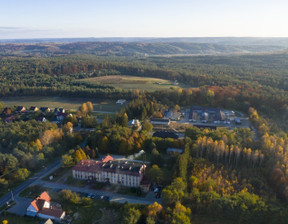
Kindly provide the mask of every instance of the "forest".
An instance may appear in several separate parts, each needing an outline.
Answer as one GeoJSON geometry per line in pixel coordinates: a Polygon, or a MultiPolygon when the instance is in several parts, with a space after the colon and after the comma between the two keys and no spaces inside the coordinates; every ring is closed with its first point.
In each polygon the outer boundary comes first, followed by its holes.
{"type": "Polygon", "coordinates": [[[141,59],[133,58],[126,59],[121,57],[109,58],[79,55],[75,56],[26,58],[4,57],[0,62],[0,96],[31,96],[36,95],[41,96],[90,97],[116,99],[123,98],[130,100],[143,96],[150,100],[154,98],[165,104],[179,104],[180,106],[203,105],[219,106],[225,108],[230,108],[247,112],[249,107],[253,107],[270,122],[278,124],[272,128],[287,130],[287,119],[288,97],[287,93],[288,79],[286,74],[288,53],[276,53],[272,54],[239,56],[171,57],[165,58],[157,57],[145,58],[141,59]],[[162,78],[168,80],[182,82],[192,87],[181,90],[172,88],[168,91],[158,91],[151,93],[145,91],[121,89],[100,83],[81,82],[81,79],[92,77],[112,75],[121,75],[162,78]]]}
{"type": "Polygon", "coordinates": [[[17,120],[11,123],[4,123],[4,113],[5,105],[0,105],[1,120],[0,129],[0,187],[5,190],[16,185],[56,158],[61,159],[64,167],[71,167],[82,159],[97,158],[98,154],[118,154],[127,156],[143,150],[147,153],[149,162],[148,173],[151,181],[163,187],[161,205],[156,203],[148,206],[125,205],[121,209],[121,223],[188,223],[198,223],[199,218],[206,217],[229,223],[287,223],[288,215],[287,209],[288,195],[288,99],[287,52],[270,54],[222,56],[168,57],[101,57],[90,55],[70,55],[34,57],[1,56],[0,65],[0,96],[57,96],[108,99],[125,99],[130,102],[114,116],[106,116],[100,124],[92,114],[93,108],[89,102],[80,106],[78,111],[65,119],[63,125],[39,122],[33,119],[25,121],[17,120]],[[177,105],[187,109],[193,105],[224,108],[239,111],[248,116],[255,131],[250,128],[221,129],[214,130],[191,127],[186,129],[184,139],[165,139],[153,137],[148,133],[154,128],[147,120],[152,117],[161,117],[164,109],[177,105]],[[81,82],[90,78],[110,75],[119,75],[161,78],[186,84],[190,87],[184,89],[173,87],[168,90],[144,91],[115,88],[103,83],[81,82]],[[128,121],[135,118],[141,120],[143,128],[140,132],[128,126],[128,121]],[[83,134],[71,131],[82,117],[81,128],[94,128],[91,132],[83,134]],[[168,147],[183,149],[183,154],[165,155],[168,147]]]}

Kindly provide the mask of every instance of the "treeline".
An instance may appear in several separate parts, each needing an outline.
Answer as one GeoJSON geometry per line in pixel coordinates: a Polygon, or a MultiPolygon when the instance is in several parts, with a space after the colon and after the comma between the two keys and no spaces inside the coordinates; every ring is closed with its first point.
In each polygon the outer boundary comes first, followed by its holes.
{"type": "Polygon", "coordinates": [[[236,109],[243,111],[248,111],[249,107],[253,107],[266,116],[271,118],[282,130],[287,130],[287,115],[288,102],[286,69],[285,61],[288,56],[284,54],[277,54],[273,55],[248,56],[253,63],[249,65],[246,58],[241,56],[225,57],[198,57],[162,58],[132,59],[128,62],[126,58],[103,58],[83,55],[46,58],[3,58],[0,63],[0,96],[34,95],[51,96],[72,96],[119,99],[124,98],[129,100],[144,97],[150,100],[154,98],[163,104],[184,106],[193,105],[202,105],[236,109]],[[115,74],[163,78],[168,80],[181,82],[196,88],[165,91],[158,91],[153,93],[141,92],[137,90],[123,90],[98,83],[94,84],[80,81],[84,78],[115,74]]]}
{"type": "Polygon", "coordinates": [[[55,124],[47,122],[38,122],[34,120],[23,121],[4,124],[0,124],[0,137],[1,141],[0,146],[0,184],[2,189],[6,189],[15,182],[25,180],[30,174],[38,169],[41,169],[43,165],[47,164],[62,154],[68,149],[80,143],[82,139],[71,134],[67,135],[55,124]]]}
{"type": "MultiPolygon", "coordinates": [[[[192,223],[192,216],[204,215],[207,217],[213,217],[220,221],[229,221],[235,223],[264,223],[268,222],[277,223],[286,223],[285,219],[288,217],[288,213],[283,205],[270,202],[274,196],[271,189],[268,185],[265,175],[266,168],[247,166],[247,159],[244,166],[231,166],[222,161],[217,164],[217,157],[213,155],[211,160],[208,153],[202,154],[203,158],[195,158],[195,144],[199,146],[205,142],[201,136],[196,143],[186,138],[185,152],[177,158],[177,174],[172,181],[162,192],[162,196],[164,211],[168,213],[180,204],[192,212],[187,215],[183,215],[182,219],[182,223],[192,223]],[[265,199],[270,198],[270,200],[265,199]]],[[[217,140],[211,138],[212,146],[217,140]]],[[[214,150],[211,150],[212,155],[214,150]]]]}
{"type": "Polygon", "coordinates": [[[222,140],[218,141],[214,141],[211,137],[208,138],[205,136],[197,139],[197,140],[193,147],[193,151],[194,151],[193,155],[197,158],[206,158],[217,163],[221,162],[221,163],[236,167],[239,165],[251,167],[261,166],[264,160],[264,155],[261,151],[257,150],[253,150],[250,148],[242,148],[238,146],[224,144],[226,143],[222,140]]]}
{"type": "Polygon", "coordinates": [[[257,111],[253,108],[250,108],[249,112],[250,118],[253,123],[257,129],[260,139],[261,148],[263,152],[266,156],[265,155],[267,166],[270,171],[267,175],[267,179],[269,180],[271,186],[276,192],[279,198],[287,202],[288,200],[288,156],[288,138],[286,133],[275,134],[271,133],[270,127],[264,119],[259,116],[257,111]]]}

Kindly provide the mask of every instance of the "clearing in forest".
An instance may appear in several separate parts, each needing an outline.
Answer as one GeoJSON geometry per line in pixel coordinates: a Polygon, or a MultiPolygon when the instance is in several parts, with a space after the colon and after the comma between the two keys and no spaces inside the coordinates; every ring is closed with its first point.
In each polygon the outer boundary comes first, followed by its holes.
{"type": "Polygon", "coordinates": [[[135,89],[151,91],[173,88],[185,88],[189,87],[181,83],[177,83],[175,86],[174,81],[173,81],[157,78],[146,77],[128,76],[113,75],[111,76],[94,77],[92,78],[82,79],[81,82],[85,81],[91,83],[99,83],[104,84],[123,89],[135,89]]]}

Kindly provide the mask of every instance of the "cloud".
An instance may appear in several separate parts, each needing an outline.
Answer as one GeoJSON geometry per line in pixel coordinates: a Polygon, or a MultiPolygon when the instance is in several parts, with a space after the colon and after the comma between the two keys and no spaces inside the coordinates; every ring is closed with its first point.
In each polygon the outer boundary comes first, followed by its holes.
{"type": "Polygon", "coordinates": [[[19,30],[24,28],[18,27],[1,27],[0,25],[0,30],[19,30]]]}

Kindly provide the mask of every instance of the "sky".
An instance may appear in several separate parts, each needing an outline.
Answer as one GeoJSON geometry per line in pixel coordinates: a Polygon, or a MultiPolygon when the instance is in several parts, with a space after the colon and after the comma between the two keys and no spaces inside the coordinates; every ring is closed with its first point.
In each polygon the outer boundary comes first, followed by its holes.
{"type": "Polygon", "coordinates": [[[43,38],[88,37],[288,37],[288,31],[287,27],[288,21],[288,0],[8,0],[0,0],[0,39],[43,38]]]}

